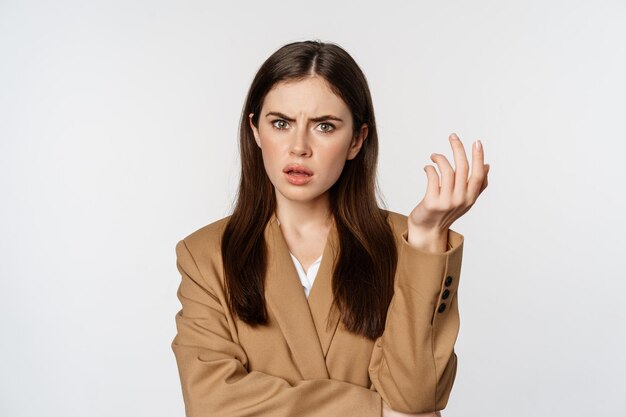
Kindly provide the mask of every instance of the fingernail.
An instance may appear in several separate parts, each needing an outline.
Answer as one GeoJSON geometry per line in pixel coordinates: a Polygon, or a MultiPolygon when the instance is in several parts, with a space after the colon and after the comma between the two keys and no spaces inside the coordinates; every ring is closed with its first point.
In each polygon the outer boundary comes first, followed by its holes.
{"type": "Polygon", "coordinates": [[[451,136],[451,138],[457,140],[459,139],[457,135],[455,134],[457,133],[452,133],[451,136]]]}
{"type": "Polygon", "coordinates": [[[476,148],[478,151],[482,150],[482,145],[480,140],[477,140],[476,143],[476,148]]]}

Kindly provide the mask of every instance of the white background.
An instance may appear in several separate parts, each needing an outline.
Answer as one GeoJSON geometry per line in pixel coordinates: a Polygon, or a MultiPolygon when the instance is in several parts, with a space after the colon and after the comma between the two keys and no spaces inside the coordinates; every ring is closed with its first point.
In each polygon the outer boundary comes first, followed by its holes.
{"type": "Polygon", "coordinates": [[[312,38],[338,43],[353,55],[367,76],[372,91],[380,135],[379,181],[389,209],[407,214],[422,197],[427,183],[423,168],[433,151],[453,158],[447,136],[456,131],[469,152],[472,141],[481,138],[491,170],[489,187],[471,210],[452,227],[466,237],[459,297],[461,328],[457,344],[460,368],[444,417],[620,416],[625,414],[626,328],[624,252],[626,71],[626,1],[430,1],[341,2],[61,1],[0,1],[0,413],[1,417],[46,416],[184,416],[178,371],[170,345],[175,333],[174,315],[180,307],[175,294],[180,278],[175,267],[175,242],[200,227],[230,213],[239,174],[237,131],[245,94],[259,65],[284,43],[312,38]]]}

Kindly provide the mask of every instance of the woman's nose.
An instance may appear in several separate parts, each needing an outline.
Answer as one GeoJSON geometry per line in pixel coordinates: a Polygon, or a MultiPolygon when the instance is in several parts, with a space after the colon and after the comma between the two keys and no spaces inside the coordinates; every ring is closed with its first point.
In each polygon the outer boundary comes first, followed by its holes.
{"type": "Polygon", "coordinates": [[[308,136],[307,128],[298,128],[295,132],[291,145],[290,150],[291,153],[298,156],[309,156],[311,152],[308,136]]]}

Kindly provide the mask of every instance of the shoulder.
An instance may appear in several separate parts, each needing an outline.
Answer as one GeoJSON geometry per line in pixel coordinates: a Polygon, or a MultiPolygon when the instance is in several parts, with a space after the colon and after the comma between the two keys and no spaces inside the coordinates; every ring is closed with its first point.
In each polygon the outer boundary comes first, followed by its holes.
{"type": "Polygon", "coordinates": [[[190,233],[179,241],[176,246],[177,254],[184,248],[196,259],[206,259],[215,257],[217,255],[221,255],[221,239],[225,228],[231,216],[229,215],[206,225],[190,233]]]}
{"type": "Polygon", "coordinates": [[[229,215],[206,225],[201,227],[185,236],[183,239],[185,243],[193,245],[197,244],[198,242],[202,242],[206,243],[208,241],[220,240],[224,230],[231,216],[229,215]]]}
{"type": "Polygon", "coordinates": [[[178,241],[175,248],[177,263],[181,271],[185,271],[190,277],[195,277],[197,284],[202,286],[207,291],[223,299],[223,271],[221,255],[221,238],[228,221],[231,216],[227,216],[204,226],[194,231],[178,241]]]}
{"type": "Polygon", "coordinates": [[[231,216],[227,216],[206,225],[198,229],[179,240],[176,246],[176,262],[183,278],[186,276],[196,283],[196,288],[200,288],[221,300],[224,300],[224,284],[221,247],[222,235],[230,217],[231,216]]]}

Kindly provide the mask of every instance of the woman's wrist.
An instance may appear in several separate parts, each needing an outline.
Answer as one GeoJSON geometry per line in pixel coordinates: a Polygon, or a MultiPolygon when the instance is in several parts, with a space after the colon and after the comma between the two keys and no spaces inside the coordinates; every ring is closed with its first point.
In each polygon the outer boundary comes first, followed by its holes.
{"type": "Polygon", "coordinates": [[[407,240],[410,245],[422,251],[430,253],[443,253],[447,251],[448,233],[448,229],[443,230],[435,228],[433,229],[426,229],[413,225],[408,221],[408,235],[407,240]]]}

